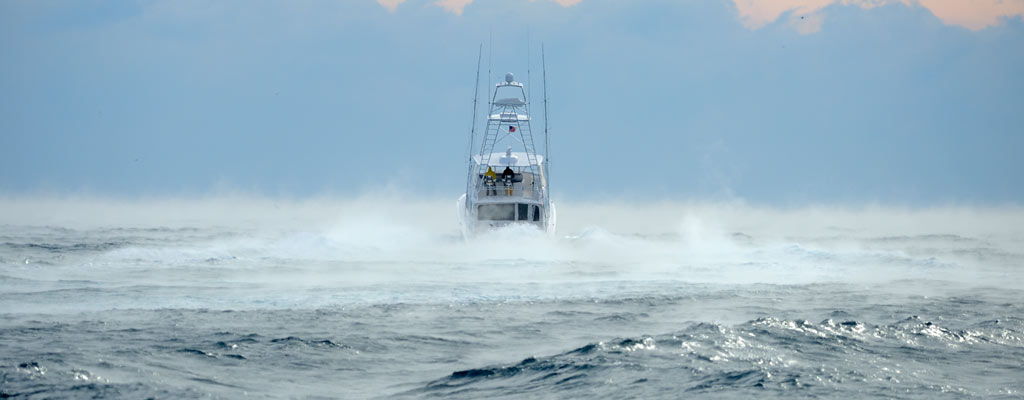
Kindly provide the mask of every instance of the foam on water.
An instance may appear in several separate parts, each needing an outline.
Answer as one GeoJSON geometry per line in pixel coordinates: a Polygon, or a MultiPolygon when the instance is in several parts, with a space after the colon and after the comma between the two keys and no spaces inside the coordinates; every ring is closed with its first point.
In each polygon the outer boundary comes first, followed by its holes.
{"type": "Polygon", "coordinates": [[[1020,396],[1023,352],[1024,210],[1015,207],[906,209],[885,207],[778,210],[735,204],[560,204],[559,232],[551,236],[527,227],[511,227],[462,240],[448,201],[410,201],[386,194],[347,200],[321,199],[287,201],[235,196],[193,200],[0,199],[0,370],[4,395],[162,397],[213,395],[235,397],[246,392],[282,396],[396,396],[677,398],[683,393],[732,397],[810,395],[929,397],[945,395],[1020,396]]]}

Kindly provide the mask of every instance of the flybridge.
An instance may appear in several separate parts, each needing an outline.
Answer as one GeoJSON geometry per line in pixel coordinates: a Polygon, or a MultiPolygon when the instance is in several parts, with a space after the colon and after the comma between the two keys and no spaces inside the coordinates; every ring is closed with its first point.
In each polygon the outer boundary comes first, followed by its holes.
{"type": "MultiPolygon", "coordinates": [[[[479,142],[478,151],[469,158],[466,191],[459,199],[459,216],[464,235],[468,236],[480,231],[516,224],[533,226],[548,232],[553,232],[555,224],[554,208],[551,203],[548,184],[549,172],[545,157],[539,150],[531,122],[529,96],[524,84],[515,80],[514,73],[506,73],[503,81],[496,83],[488,105],[485,125],[478,136],[476,126],[477,94],[474,98],[473,128],[470,133],[470,150],[479,142]]],[[[545,92],[544,128],[542,135],[544,153],[549,149],[546,106],[547,101],[545,92]]],[[[479,84],[479,57],[477,79],[479,84]]]]}

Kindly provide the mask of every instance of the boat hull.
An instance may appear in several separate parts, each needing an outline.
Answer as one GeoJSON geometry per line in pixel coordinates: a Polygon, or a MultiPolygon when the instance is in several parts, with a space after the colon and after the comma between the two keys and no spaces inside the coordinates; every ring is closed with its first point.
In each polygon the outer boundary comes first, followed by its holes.
{"type": "Polygon", "coordinates": [[[456,202],[458,220],[463,238],[468,238],[480,233],[511,227],[529,227],[551,234],[555,232],[555,209],[554,204],[549,203],[546,209],[543,204],[534,204],[522,202],[498,202],[494,201],[475,203],[467,205],[467,196],[463,193],[456,202]],[[500,206],[515,207],[528,210],[528,217],[519,218],[515,217],[500,219],[487,218],[479,212],[481,206],[485,207],[500,206]]]}

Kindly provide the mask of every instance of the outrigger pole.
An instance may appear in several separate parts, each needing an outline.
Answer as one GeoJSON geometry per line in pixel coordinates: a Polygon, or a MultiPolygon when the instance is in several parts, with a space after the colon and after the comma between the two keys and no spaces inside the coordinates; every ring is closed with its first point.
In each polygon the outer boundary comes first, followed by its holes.
{"type": "MultiPolygon", "coordinates": [[[[472,116],[472,123],[469,138],[469,146],[467,152],[468,162],[467,160],[468,175],[472,176],[474,166],[472,160],[472,153],[474,141],[477,114],[480,70],[482,55],[482,43],[478,50],[478,64],[474,89],[474,94],[472,116]]],[[[467,179],[466,191],[467,197],[470,192],[470,183],[473,179],[467,179]]],[[[469,202],[468,199],[465,203],[467,208],[469,208],[469,202]]]]}
{"type": "Polygon", "coordinates": [[[492,29],[489,32],[489,42],[488,46],[489,52],[488,75],[487,79],[488,85],[488,106],[490,107],[493,101],[493,97],[491,93],[492,73],[492,56],[493,34],[492,29]]]}
{"type": "Polygon", "coordinates": [[[532,99],[532,84],[530,76],[531,65],[530,60],[530,36],[529,27],[527,27],[527,33],[526,31],[527,41],[527,100],[526,98],[527,106],[527,114],[530,114],[530,106],[532,99]]]}
{"type": "Polygon", "coordinates": [[[551,186],[550,181],[550,165],[551,161],[550,140],[548,130],[548,97],[546,93],[546,63],[544,49],[544,45],[542,42],[542,69],[543,91],[544,123],[545,149],[545,155],[546,159],[544,163],[545,171],[546,186],[545,207],[546,213],[550,213],[550,203],[551,199],[550,190],[551,186]]]}

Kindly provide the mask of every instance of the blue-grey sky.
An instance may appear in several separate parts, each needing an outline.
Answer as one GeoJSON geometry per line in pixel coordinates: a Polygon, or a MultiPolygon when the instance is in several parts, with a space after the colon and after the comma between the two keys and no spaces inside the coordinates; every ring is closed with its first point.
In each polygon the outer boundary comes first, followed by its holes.
{"type": "Polygon", "coordinates": [[[352,194],[387,186],[420,194],[456,197],[464,187],[464,167],[478,45],[483,44],[486,79],[488,33],[493,36],[493,82],[509,70],[525,81],[528,31],[531,38],[532,89],[539,100],[539,44],[546,48],[551,117],[553,190],[556,198],[744,199],[749,202],[782,205],[827,203],[974,204],[1022,203],[1024,195],[1024,0],[636,0],[553,0],[125,1],[0,1],[0,194],[71,193],[122,195],[204,194],[228,189],[276,195],[352,194]]]}

